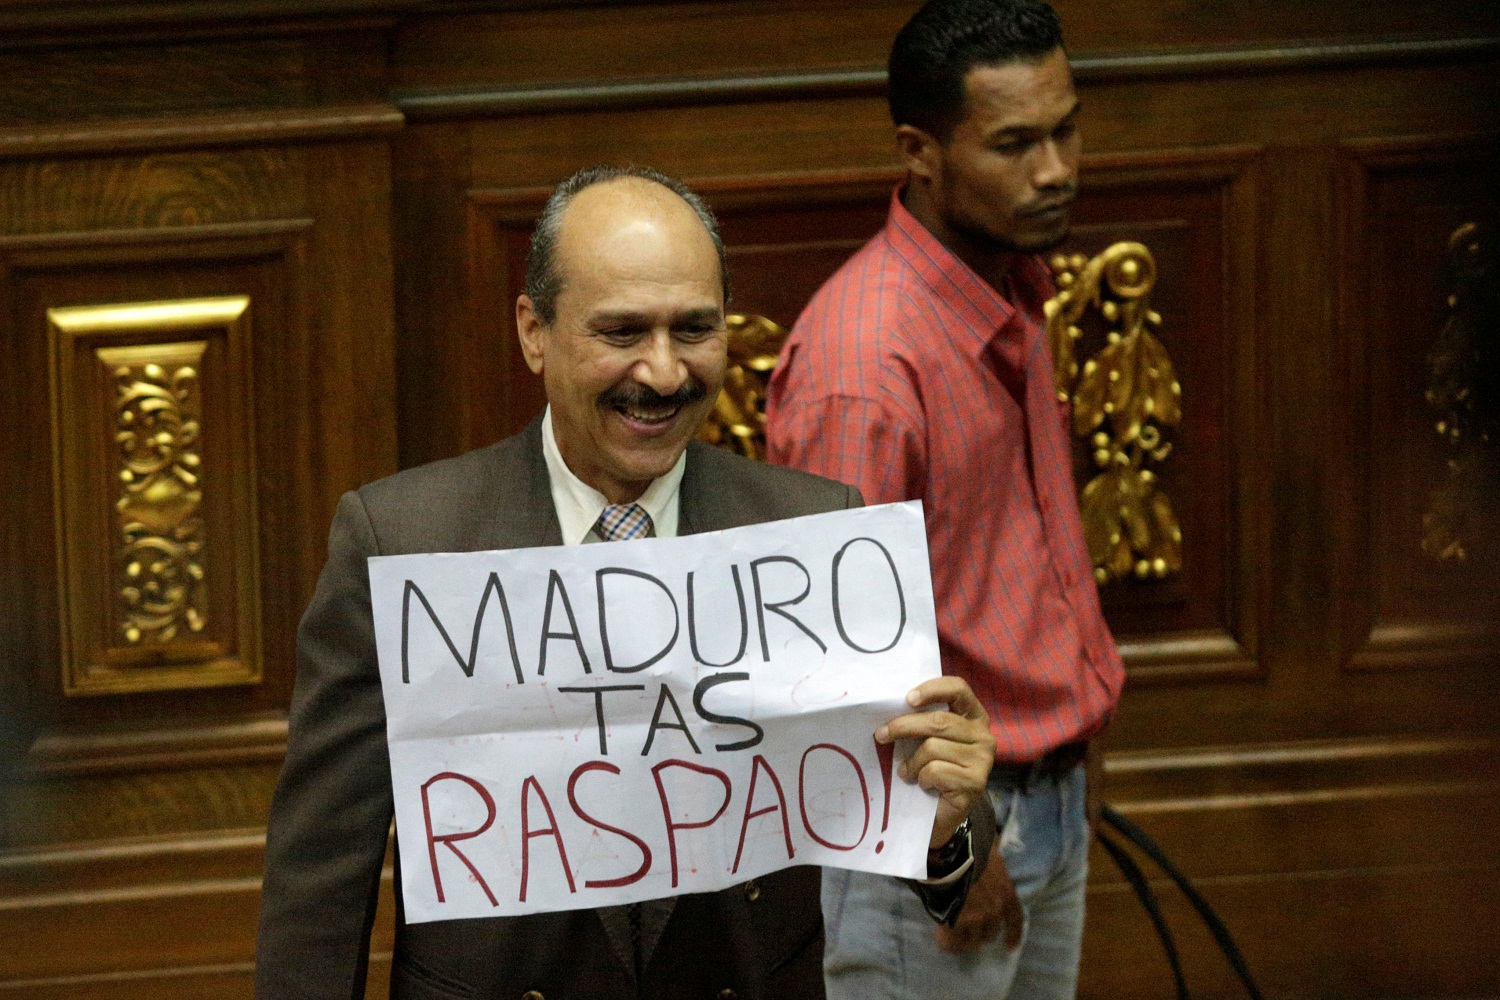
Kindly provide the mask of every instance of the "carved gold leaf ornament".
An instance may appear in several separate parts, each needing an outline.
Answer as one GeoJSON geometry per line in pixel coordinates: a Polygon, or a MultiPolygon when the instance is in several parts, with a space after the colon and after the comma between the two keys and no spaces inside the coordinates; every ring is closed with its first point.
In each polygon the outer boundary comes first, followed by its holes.
{"type": "Polygon", "coordinates": [[[778,324],[763,316],[732,314],[725,318],[728,329],[728,362],[723,388],[710,415],[699,430],[698,436],[709,443],[722,446],[755,460],[764,460],[766,424],[765,407],[767,387],[786,333],[778,324]]]}
{"type": "Polygon", "coordinates": [[[1084,486],[1079,500],[1085,537],[1098,584],[1124,578],[1162,578],[1181,569],[1181,531],[1168,496],[1158,488],[1154,464],[1164,461],[1173,449],[1162,433],[1181,421],[1181,387],[1168,353],[1151,329],[1160,327],[1162,317],[1149,307],[1149,295],[1156,283],[1156,264],[1148,248],[1137,242],[1119,242],[1093,257],[1056,255],[1050,262],[1059,291],[1045,306],[1046,327],[1054,360],[1054,381],[1059,400],[1072,405],[1074,435],[1088,439],[1098,473],[1084,486]],[[1078,358],[1083,336],[1082,322],[1092,306],[1109,326],[1103,347],[1080,365],[1078,358]]]}
{"type": "MultiPolygon", "coordinates": [[[[185,629],[189,633],[202,632],[206,624],[205,574],[201,563],[204,541],[203,520],[196,515],[202,500],[197,471],[202,462],[198,453],[199,421],[195,418],[197,373],[192,365],[179,365],[170,373],[153,360],[142,365],[117,364],[114,369],[118,389],[116,442],[119,448],[122,493],[116,502],[122,545],[118,559],[122,579],[118,594],[124,608],[120,627],[127,642],[133,645],[171,642],[185,629]]],[[[108,350],[101,352],[101,361],[115,362],[108,350]]]]}
{"type": "Polygon", "coordinates": [[[248,295],[50,307],[47,311],[49,339],[63,692],[70,697],[258,683],[261,676],[251,313],[248,295]]]}
{"type": "Polygon", "coordinates": [[[1500,460],[1500,401],[1493,396],[1500,387],[1500,254],[1493,229],[1471,221],[1457,228],[1449,238],[1446,255],[1451,288],[1445,321],[1427,358],[1431,373],[1425,399],[1438,418],[1434,426],[1446,456],[1442,481],[1433,489],[1423,519],[1422,551],[1438,561],[1465,561],[1480,530],[1480,521],[1491,504],[1485,487],[1493,482],[1500,460]]]}

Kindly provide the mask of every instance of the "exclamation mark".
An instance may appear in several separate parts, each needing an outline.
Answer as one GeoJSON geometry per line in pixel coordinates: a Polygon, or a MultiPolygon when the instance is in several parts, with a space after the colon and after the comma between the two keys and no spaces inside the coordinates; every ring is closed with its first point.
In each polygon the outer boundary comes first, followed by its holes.
{"type": "MultiPolygon", "coordinates": [[[[883,835],[888,826],[890,814],[890,805],[892,786],[892,777],[894,750],[894,744],[876,742],[876,748],[884,789],[884,803],[880,831],[883,835]]],[[[878,841],[875,850],[877,854],[883,851],[884,843],[883,839],[878,841]]]]}

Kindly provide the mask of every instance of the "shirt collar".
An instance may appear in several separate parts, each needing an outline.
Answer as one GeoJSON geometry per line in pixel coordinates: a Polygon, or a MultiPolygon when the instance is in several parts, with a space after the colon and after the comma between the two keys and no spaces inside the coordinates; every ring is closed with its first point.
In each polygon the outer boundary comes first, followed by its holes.
{"type": "MultiPolygon", "coordinates": [[[[605,496],[579,479],[566,464],[557,445],[549,405],[544,414],[542,424],[543,455],[547,467],[553,501],[565,546],[598,540],[592,529],[609,501],[605,496]]],[[[665,475],[654,480],[637,502],[651,516],[656,537],[676,537],[678,526],[680,486],[686,462],[686,450],[665,475]]]]}
{"type": "MultiPolygon", "coordinates": [[[[1010,303],[961,259],[945,246],[907,210],[900,199],[905,186],[898,186],[892,194],[887,225],[888,239],[894,251],[911,265],[921,281],[965,318],[964,332],[974,339],[974,347],[983,349],[1016,318],[1019,306],[1028,306],[1032,303],[1010,303]]],[[[1017,260],[1013,284],[1025,287],[1047,288],[1050,280],[1041,261],[1032,255],[1017,260]]]]}

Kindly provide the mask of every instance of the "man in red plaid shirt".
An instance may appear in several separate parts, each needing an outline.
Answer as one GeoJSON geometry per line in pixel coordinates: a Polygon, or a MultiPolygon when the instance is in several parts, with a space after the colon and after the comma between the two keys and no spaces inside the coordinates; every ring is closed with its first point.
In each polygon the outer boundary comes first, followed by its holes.
{"type": "Polygon", "coordinates": [[[1055,11],[1041,0],[932,0],[898,34],[890,59],[890,104],[908,180],[893,196],[886,226],[824,285],[805,309],[783,351],[769,390],[769,458],[858,486],[869,503],[921,499],[925,506],[945,672],[966,678],[990,713],[998,750],[989,790],[1004,830],[1001,865],[992,860],[955,926],[937,929],[894,880],[841,871],[824,874],[829,997],[1068,998],[1076,995],[1090,811],[1085,793],[1099,756],[1087,750],[1115,710],[1124,670],[1102,616],[1077,508],[1065,404],[1055,394],[1042,308],[1055,289],[1038,253],[1056,246],[1067,233],[1079,157],[1078,105],[1055,11]]]}

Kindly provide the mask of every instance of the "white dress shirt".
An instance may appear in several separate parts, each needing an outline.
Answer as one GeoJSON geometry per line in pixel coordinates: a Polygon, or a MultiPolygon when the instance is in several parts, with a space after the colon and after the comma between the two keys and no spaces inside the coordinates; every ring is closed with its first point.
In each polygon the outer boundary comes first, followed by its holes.
{"type": "MultiPolygon", "coordinates": [[[[579,479],[566,464],[556,442],[549,404],[542,421],[543,452],[548,472],[552,496],[565,546],[602,541],[593,529],[600,515],[609,502],[608,498],[579,479]]],[[[669,471],[652,482],[643,495],[634,502],[644,508],[651,518],[656,537],[676,537],[678,526],[680,484],[685,467],[686,455],[685,451],[669,471]]]]}

